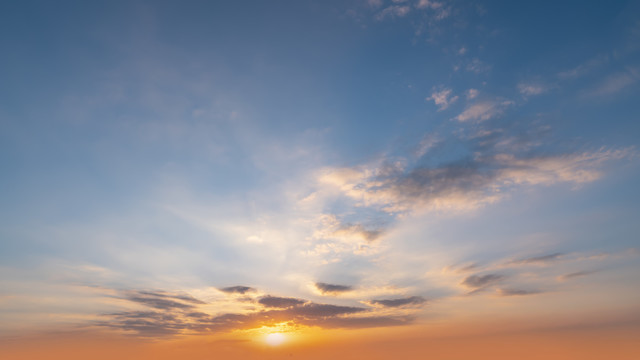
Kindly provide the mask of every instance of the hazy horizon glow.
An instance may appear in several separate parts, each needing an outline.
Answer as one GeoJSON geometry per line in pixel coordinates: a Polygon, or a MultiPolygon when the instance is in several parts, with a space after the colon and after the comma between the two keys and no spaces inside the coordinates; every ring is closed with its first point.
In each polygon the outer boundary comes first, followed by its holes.
{"type": "Polygon", "coordinates": [[[448,0],[246,1],[227,2],[189,1],[6,1],[0,5],[0,166],[0,358],[118,358],[127,359],[220,358],[419,358],[428,351],[436,359],[481,358],[633,359],[640,356],[632,341],[640,336],[640,189],[640,5],[632,1],[505,2],[448,0]]]}

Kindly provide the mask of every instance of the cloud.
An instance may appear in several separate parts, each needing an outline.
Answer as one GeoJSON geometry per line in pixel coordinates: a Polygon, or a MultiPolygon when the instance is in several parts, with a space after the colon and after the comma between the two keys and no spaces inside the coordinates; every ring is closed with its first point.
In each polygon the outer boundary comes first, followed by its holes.
{"type": "Polygon", "coordinates": [[[157,309],[190,309],[194,307],[194,304],[204,304],[204,302],[189,296],[181,295],[177,295],[161,292],[139,291],[128,291],[126,295],[127,300],[145,305],[157,309]]]}
{"type": "Polygon", "coordinates": [[[306,303],[307,304],[300,305],[287,310],[287,313],[293,316],[300,316],[309,318],[322,317],[330,317],[340,315],[359,313],[365,311],[365,308],[358,307],[342,306],[326,304],[306,303]]]}
{"type": "Polygon", "coordinates": [[[468,107],[459,115],[455,119],[461,122],[474,121],[485,121],[502,114],[507,107],[514,104],[513,102],[508,100],[501,101],[483,101],[475,103],[468,107]]]}
{"type": "MultiPolygon", "coordinates": [[[[134,291],[130,291],[130,296],[124,297],[129,301],[149,307],[154,310],[126,311],[104,314],[101,320],[92,322],[96,326],[117,329],[129,334],[144,337],[163,337],[191,333],[205,333],[258,328],[284,322],[295,325],[316,326],[328,328],[353,328],[391,326],[397,326],[410,323],[414,318],[406,316],[406,311],[402,314],[394,314],[387,311],[380,315],[375,308],[316,303],[307,300],[289,297],[263,296],[257,302],[267,308],[246,308],[242,313],[225,313],[214,315],[205,312],[217,304],[205,304],[194,298],[177,295],[194,304],[180,304],[166,299],[172,293],[158,292],[161,296],[155,296],[156,292],[134,291]]],[[[414,297],[406,299],[396,299],[385,305],[384,300],[379,304],[391,308],[424,302],[423,298],[414,297]]],[[[329,290],[344,290],[343,286],[326,284],[329,290]]]]}
{"type": "Polygon", "coordinates": [[[466,97],[468,100],[476,98],[479,94],[479,91],[476,89],[468,89],[466,93],[466,97]]]}
{"type": "Polygon", "coordinates": [[[497,289],[500,296],[522,296],[539,294],[542,292],[538,290],[526,290],[520,289],[506,288],[497,289]]]}
{"type": "Polygon", "coordinates": [[[178,294],[174,294],[162,291],[154,291],[156,292],[148,291],[139,291],[136,293],[145,296],[150,296],[174,299],[180,300],[195,304],[204,304],[206,303],[189,295],[178,294]]]}
{"type": "Polygon", "coordinates": [[[384,9],[377,14],[376,17],[377,20],[383,20],[388,17],[394,18],[397,17],[404,17],[410,12],[411,8],[406,5],[393,5],[384,9]]]}
{"type": "Polygon", "coordinates": [[[520,83],[517,87],[519,91],[522,95],[529,96],[539,95],[547,91],[546,87],[542,85],[533,83],[520,83]]]}
{"type": "Polygon", "coordinates": [[[558,77],[563,80],[577,78],[583,76],[609,61],[609,57],[606,55],[600,55],[581,64],[571,69],[558,73],[558,77]]]}
{"type": "Polygon", "coordinates": [[[334,317],[322,319],[315,321],[314,324],[327,328],[361,328],[384,327],[401,326],[409,324],[415,319],[411,316],[369,316],[367,317],[334,317]]]}
{"type": "Polygon", "coordinates": [[[286,297],[266,296],[259,298],[258,303],[267,307],[276,308],[288,308],[300,305],[305,303],[307,301],[301,299],[286,297]]]}
{"type": "Polygon", "coordinates": [[[420,158],[426,154],[430,150],[437,146],[441,141],[436,135],[432,134],[426,134],[422,139],[415,150],[414,155],[416,158],[420,158]]]}
{"type": "Polygon", "coordinates": [[[466,66],[466,70],[470,72],[473,72],[478,74],[489,71],[491,67],[480,60],[476,58],[473,58],[466,66]]]}
{"type": "Polygon", "coordinates": [[[381,6],[382,6],[383,2],[382,0],[367,0],[367,4],[371,7],[373,8],[377,8],[381,6]]]}
{"type": "Polygon", "coordinates": [[[587,152],[575,154],[518,157],[512,153],[500,153],[482,156],[479,152],[474,157],[430,167],[397,168],[392,171],[378,167],[361,167],[341,169],[331,169],[320,177],[320,181],[336,187],[342,191],[344,195],[356,200],[358,206],[375,207],[389,213],[398,213],[424,208],[435,210],[469,210],[498,201],[504,196],[505,191],[515,186],[532,185],[550,185],[560,183],[583,184],[597,179],[602,175],[598,169],[604,162],[629,156],[633,153],[632,149],[612,150],[601,149],[594,152],[587,152]]]}
{"type": "Polygon", "coordinates": [[[105,321],[98,321],[94,324],[98,326],[119,329],[128,332],[132,332],[139,336],[146,337],[156,337],[176,335],[183,331],[187,328],[187,324],[170,314],[147,311],[132,311],[130,312],[124,312],[108,314],[103,315],[109,319],[105,321]]]}
{"type": "Polygon", "coordinates": [[[566,254],[560,253],[554,253],[550,254],[541,256],[532,257],[516,260],[511,261],[507,264],[518,265],[530,265],[528,264],[545,265],[557,261],[566,254]]]}
{"type": "Polygon", "coordinates": [[[596,273],[598,271],[577,271],[579,272],[575,272],[562,275],[558,277],[558,281],[565,281],[570,279],[582,277],[596,273]]]}
{"type": "Polygon", "coordinates": [[[240,294],[244,294],[248,292],[254,292],[255,290],[254,288],[246,286],[230,286],[232,287],[227,287],[219,289],[219,290],[223,292],[232,294],[233,293],[240,294]]]}
{"type": "Polygon", "coordinates": [[[345,292],[353,290],[354,289],[350,286],[342,285],[330,284],[322,282],[317,282],[315,285],[318,290],[323,294],[336,294],[345,292]]]}
{"type": "Polygon", "coordinates": [[[588,92],[587,95],[591,97],[606,96],[612,95],[634,84],[640,80],[640,69],[636,68],[628,67],[626,71],[613,74],[604,79],[596,88],[588,92]]]}
{"type": "Polygon", "coordinates": [[[379,305],[385,307],[400,307],[414,305],[412,306],[425,304],[427,300],[419,296],[411,296],[413,297],[382,300],[371,300],[369,303],[372,305],[379,305]]]}
{"type": "Polygon", "coordinates": [[[468,264],[458,265],[453,265],[447,266],[441,270],[443,273],[447,273],[451,272],[456,273],[463,273],[472,271],[478,269],[480,266],[476,263],[466,263],[468,264]]]}
{"type": "Polygon", "coordinates": [[[492,285],[505,279],[505,275],[495,274],[488,274],[484,275],[472,275],[467,277],[463,280],[461,284],[467,287],[476,289],[479,288],[483,288],[489,285],[492,285]]]}
{"type": "Polygon", "coordinates": [[[430,0],[419,0],[415,7],[421,10],[429,10],[434,12],[433,18],[436,20],[441,20],[447,18],[450,14],[450,8],[443,5],[443,2],[430,0]]]}
{"type": "Polygon", "coordinates": [[[369,230],[364,228],[363,224],[346,224],[337,229],[333,234],[337,236],[355,236],[367,241],[373,241],[380,237],[383,234],[384,230],[380,229],[369,230]]]}
{"type": "Polygon", "coordinates": [[[373,241],[380,237],[384,233],[384,229],[378,224],[373,227],[366,226],[360,223],[345,223],[335,215],[331,214],[323,214],[318,221],[320,226],[313,236],[320,239],[339,239],[348,242],[358,242],[362,241],[369,242],[373,241]]]}
{"type": "Polygon", "coordinates": [[[433,92],[431,96],[425,99],[428,101],[433,100],[438,107],[438,111],[446,110],[449,106],[457,101],[459,97],[457,96],[451,96],[452,90],[450,89],[444,89],[442,90],[433,92]]]}

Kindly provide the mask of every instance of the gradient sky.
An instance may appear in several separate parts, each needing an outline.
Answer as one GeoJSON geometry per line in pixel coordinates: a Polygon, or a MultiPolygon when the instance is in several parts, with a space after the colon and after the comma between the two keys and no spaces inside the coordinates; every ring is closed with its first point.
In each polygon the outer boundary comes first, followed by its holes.
{"type": "MultiPolygon", "coordinates": [[[[195,343],[191,357],[209,356],[211,347],[229,352],[228,358],[275,355],[356,357],[366,348],[371,359],[397,354],[410,358],[427,346],[444,359],[462,346],[487,356],[510,335],[514,348],[546,348],[563,359],[616,352],[617,360],[639,356],[625,341],[640,335],[640,50],[640,3],[633,1],[549,1],[365,0],[325,1],[9,1],[0,3],[0,351],[19,359],[31,340],[68,357],[83,352],[63,344],[113,341],[133,358],[172,353],[139,347],[195,343]],[[264,344],[263,337],[278,331],[288,337],[276,354],[264,344]],[[600,342],[581,348],[590,336],[600,342]],[[366,339],[380,339],[373,351],[366,339]],[[450,343],[433,340],[447,335],[450,343]]],[[[505,349],[504,358],[518,357],[505,349]]]]}

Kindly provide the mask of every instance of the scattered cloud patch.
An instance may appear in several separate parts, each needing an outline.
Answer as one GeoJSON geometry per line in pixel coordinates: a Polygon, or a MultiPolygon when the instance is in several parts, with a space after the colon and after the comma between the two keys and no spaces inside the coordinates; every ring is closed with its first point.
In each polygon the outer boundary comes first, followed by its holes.
{"type": "Polygon", "coordinates": [[[514,104],[512,101],[506,100],[501,101],[483,101],[475,103],[468,107],[459,115],[455,119],[461,122],[476,121],[485,121],[500,115],[504,112],[507,107],[514,104]]]}
{"type": "Polygon", "coordinates": [[[433,92],[431,96],[425,99],[429,101],[433,100],[438,107],[438,111],[446,110],[449,106],[457,101],[459,97],[457,96],[451,96],[453,90],[449,89],[444,89],[442,90],[433,92]]]}
{"type": "Polygon", "coordinates": [[[390,18],[403,17],[409,13],[411,9],[408,5],[393,5],[384,9],[377,14],[375,18],[380,21],[386,18],[390,18]]]}
{"type": "Polygon", "coordinates": [[[532,96],[539,95],[547,91],[547,87],[544,86],[540,84],[532,83],[519,83],[517,86],[518,90],[522,95],[527,96],[532,96]]]}
{"type": "Polygon", "coordinates": [[[473,89],[468,89],[466,93],[466,98],[469,100],[474,99],[479,95],[479,91],[476,89],[475,89],[471,88],[473,89]]]}
{"type": "Polygon", "coordinates": [[[478,74],[487,72],[492,69],[489,65],[476,58],[474,58],[468,63],[467,64],[465,68],[468,72],[472,72],[478,74]]]}

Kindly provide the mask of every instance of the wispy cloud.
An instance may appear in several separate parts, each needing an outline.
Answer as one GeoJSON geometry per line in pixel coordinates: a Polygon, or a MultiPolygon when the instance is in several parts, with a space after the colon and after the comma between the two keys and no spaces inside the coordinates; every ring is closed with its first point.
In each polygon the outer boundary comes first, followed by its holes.
{"type": "Polygon", "coordinates": [[[563,79],[570,79],[577,78],[583,76],[587,74],[609,61],[609,56],[605,55],[599,55],[571,69],[563,71],[557,74],[558,78],[563,79]]]}
{"type": "Polygon", "coordinates": [[[501,296],[522,296],[539,294],[542,292],[538,290],[529,290],[510,288],[500,288],[502,289],[498,289],[498,294],[501,296]]]}
{"type": "Polygon", "coordinates": [[[558,281],[564,281],[576,278],[587,276],[593,274],[597,272],[598,271],[581,271],[569,273],[562,275],[558,277],[558,281]]]}
{"type": "Polygon", "coordinates": [[[532,264],[537,265],[544,265],[556,262],[566,255],[562,253],[553,253],[553,254],[531,257],[515,260],[510,261],[508,264],[513,265],[528,265],[532,264]]]}
{"type": "Polygon", "coordinates": [[[418,208],[429,208],[447,210],[467,210],[500,200],[507,189],[513,186],[532,185],[550,185],[558,183],[569,183],[580,184],[593,181],[601,177],[601,172],[597,169],[604,162],[625,157],[632,153],[631,149],[617,150],[602,149],[598,151],[566,155],[517,157],[513,154],[502,153],[485,157],[478,157],[457,162],[443,164],[437,167],[418,167],[408,170],[398,169],[394,172],[382,173],[378,169],[358,168],[330,170],[321,177],[321,181],[338,187],[345,195],[358,201],[361,205],[379,207],[388,212],[402,212],[418,208]]]}
{"type": "Polygon", "coordinates": [[[503,113],[508,106],[513,105],[513,102],[508,100],[496,101],[488,100],[486,101],[476,102],[468,107],[461,113],[455,119],[461,122],[476,121],[485,121],[500,115],[503,113]]]}
{"type": "Polygon", "coordinates": [[[487,286],[495,284],[505,279],[505,276],[500,274],[487,274],[483,275],[471,275],[465,278],[460,284],[470,288],[474,289],[483,288],[487,286]]]}
{"type": "Polygon", "coordinates": [[[126,299],[130,301],[139,303],[157,309],[190,309],[195,307],[195,305],[204,304],[204,302],[189,296],[184,295],[172,294],[164,292],[138,291],[128,291],[126,294],[126,299]]]}
{"type": "Polygon", "coordinates": [[[625,71],[616,73],[608,76],[599,84],[593,89],[587,92],[587,96],[592,97],[609,96],[615,94],[636,83],[640,80],[640,69],[632,67],[628,67],[625,71]]]}
{"type": "Polygon", "coordinates": [[[387,7],[378,13],[377,13],[375,18],[378,20],[383,20],[388,17],[393,18],[406,16],[411,11],[411,7],[406,5],[394,5],[387,7]]]}
{"type": "Polygon", "coordinates": [[[491,66],[476,58],[475,58],[468,62],[465,68],[468,72],[472,72],[478,74],[487,72],[491,70],[491,66]]]}
{"type": "Polygon", "coordinates": [[[545,93],[548,89],[547,87],[539,83],[528,83],[522,82],[524,83],[519,83],[517,86],[518,90],[522,95],[527,96],[532,96],[539,95],[545,93]]]}

